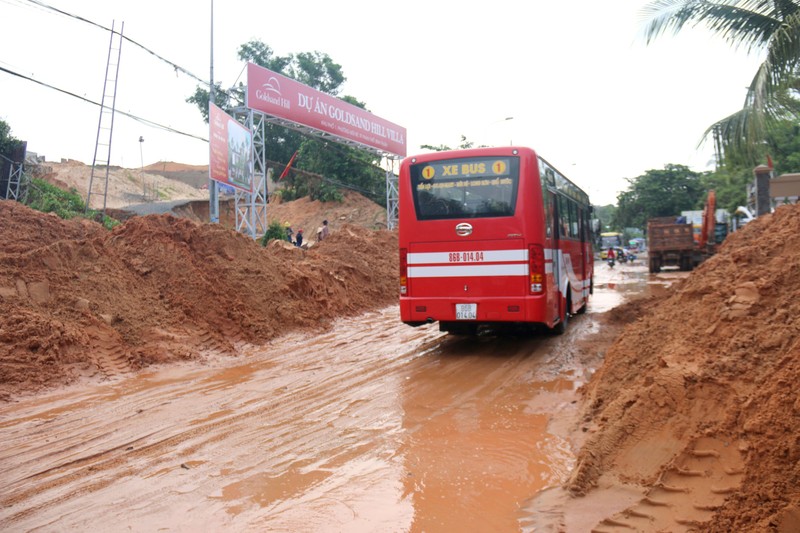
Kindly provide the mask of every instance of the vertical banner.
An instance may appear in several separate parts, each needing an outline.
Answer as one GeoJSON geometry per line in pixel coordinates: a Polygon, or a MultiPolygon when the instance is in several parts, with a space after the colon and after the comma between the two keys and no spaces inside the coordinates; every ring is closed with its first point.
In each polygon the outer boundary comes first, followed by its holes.
{"type": "Polygon", "coordinates": [[[209,138],[210,149],[209,162],[209,178],[252,194],[253,190],[252,136],[251,132],[214,104],[209,104],[209,125],[210,129],[209,138]]]}

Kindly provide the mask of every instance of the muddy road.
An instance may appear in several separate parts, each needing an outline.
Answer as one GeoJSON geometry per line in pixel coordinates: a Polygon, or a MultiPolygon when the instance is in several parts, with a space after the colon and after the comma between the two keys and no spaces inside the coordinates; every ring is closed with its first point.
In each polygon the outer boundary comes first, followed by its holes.
{"type": "Polygon", "coordinates": [[[602,323],[601,314],[652,284],[644,266],[619,265],[612,271],[598,262],[595,294],[586,314],[574,318],[564,337],[544,335],[466,338],[442,335],[436,325],[413,329],[401,324],[395,307],[340,323],[322,336],[291,334],[261,348],[243,347],[239,358],[210,356],[203,362],[162,368],[111,382],[78,386],[0,406],[0,529],[6,531],[386,531],[513,531],[530,529],[534,516],[529,503],[538,492],[562,483],[570,472],[581,436],[578,389],[599,365],[605,348],[619,331],[602,323]]]}

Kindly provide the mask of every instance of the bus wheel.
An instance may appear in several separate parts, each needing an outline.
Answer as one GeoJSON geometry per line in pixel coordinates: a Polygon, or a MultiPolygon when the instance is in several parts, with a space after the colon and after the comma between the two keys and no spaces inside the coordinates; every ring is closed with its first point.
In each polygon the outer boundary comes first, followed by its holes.
{"type": "Polygon", "coordinates": [[[554,326],[553,331],[555,334],[560,335],[564,334],[566,332],[569,320],[571,305],[571,300],[569,296],[569,288],[567,292],[568,294],[564,313],[559,322],[559,323],[554,326]]]}
{"type": "MultiPolygon", "coordinates": [[[[588,297],[584,297],[583,300],[583,304],[576,312],[576,314],[585,314],[587,310],[588,304],[588,297]]],[[[593,278],[590,278],[590,282],[589,295],[593,294],[593,278]]]]}

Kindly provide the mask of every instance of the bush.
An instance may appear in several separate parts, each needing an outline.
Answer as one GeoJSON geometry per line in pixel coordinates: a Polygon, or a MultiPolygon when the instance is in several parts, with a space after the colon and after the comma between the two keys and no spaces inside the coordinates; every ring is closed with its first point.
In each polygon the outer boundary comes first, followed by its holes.
{"type": "Polygon", "coordinates": [[[120,221],[113,218],[109,216],[104,214],[103,216],[102,214],[102,224],[105,228],[110,230],[121,223],[120,221]]]}
{"type": "Polygon", "coordinates": [[[274,194],[279,198],[279,202],[292,201],[297,199],[297,195],[295,190],[290,188],[283,188],[275,191],[274,194]]]}
{"type": "Polygon", "coordinates": [[[30,185],[26,204],[33,209],[47,213],[54,213],[61,218],[66,219],[81,217],[97,221],[109,230],[120,223],[118,220],[94,210],[86,211],[84,201],[75,188],[65,191],[41,179],[33,178],[30,185]]]}
{"type": "Polygon", "coordinates": [[[83,200],[74,188],[69,191],[65,191],[40,179],[33,179],[29,190],[27,203],[31,208],[48,213],[52,212],[64,219],[68,219],[84,215],[85,206],[83,200]]]}
{"type": "Polygon", "coordinates": [[[269,224],[267,230],[261,240],[262,246],[266,246],[271,240],[286,240],[286,232],[284,228],[279,221],[274,221],[269,224]]]}

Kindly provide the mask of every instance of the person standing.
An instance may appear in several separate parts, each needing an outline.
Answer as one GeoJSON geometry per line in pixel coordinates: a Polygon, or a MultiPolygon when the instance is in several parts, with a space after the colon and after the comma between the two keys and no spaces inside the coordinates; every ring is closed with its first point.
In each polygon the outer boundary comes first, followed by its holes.
{"type": "Polygon", "coordinates": [[[303,230],[299,228],[296,235],[296,239],[295,244],[297,247],[301,247],[303,242],[303,230]]]}
{"type": "Polygon", "coordinates": [[[325,239],[329,236],[329,230],[328,223],[327,219],[324,219],[322,224],[323,224],[319,231],[318,238],[319,242],[325,239]]]}

